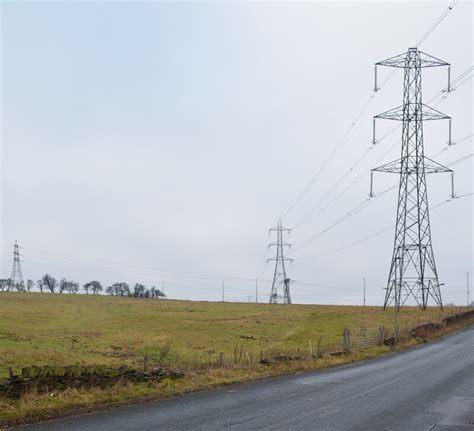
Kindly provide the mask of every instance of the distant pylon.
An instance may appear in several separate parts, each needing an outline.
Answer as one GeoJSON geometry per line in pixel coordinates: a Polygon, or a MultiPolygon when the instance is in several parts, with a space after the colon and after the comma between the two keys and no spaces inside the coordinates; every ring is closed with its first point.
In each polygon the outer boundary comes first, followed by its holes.
{"type": "Polygon", "coordinates": [[[279,219],[277,227],[271,228],[268,233],[275,231],[277,234],[277,241],[268,245],[268,247],[276,246],[276,257],[274,258],[267,259],[267,262],[271,261],[275,261],[275,267],[269,303],[277,303],[281,302],[284,304],[291,304],[290,287],[290,279],[287,277],[285,265],[285,261],[293,261],[292,259],[284,257],[284,247],[291,247],[291,244],[285,243],[283,240],[283,232],[290,232],[292,229],[284,228],[282,225],[281,219],[279,219]]]}
{"type": "Polygon", "coordinates": [[[20,262],[20,258],[19,247],[17,242],[15,240],[13,256],[14,254],[12,270],[10,280],[11,278],[11,288],[20,291],[24,291],[25,287],[21,267],[20,262]]]}
{"type": "MultiPolygon", "coordinates": [[[[449,119],[449,133],[448,144],[451,145],[451,118],[444,114],[422,103],[422,80],[421,69],[427,67],[448,66],[448,84],[445,91],[450,91],[449,72],[450,64],[422,52],[415,48],[409,48],[408,52],[377,63],[376,66],[386,66],[404,69],[404,89],[402,105],[374,117],[374,131],[373,142],[376,143],[375,134],[375,118],[402,121],[402,137],[401,158],[372,170],[372,176],[374,171],[393,173],[398,174],[400,179],[399,186],[394,247],[385,296],[384,309],[392,304],[399,310],[412,295],[421,309],[425,310],[430,296],[441,309],[442,301],[440,287],[432,245],[426,177],[430,173],[450,172],[453,180],[453,171],[424,156],[423,122],[430,120],[449,119]]],[[[453,184],[451,194],[454,198],[453,184]]],[[[375,82],[375,91],[379,90],[375,82]]],[[[372,185],[370,195],[373,196],[372,185]]]]}

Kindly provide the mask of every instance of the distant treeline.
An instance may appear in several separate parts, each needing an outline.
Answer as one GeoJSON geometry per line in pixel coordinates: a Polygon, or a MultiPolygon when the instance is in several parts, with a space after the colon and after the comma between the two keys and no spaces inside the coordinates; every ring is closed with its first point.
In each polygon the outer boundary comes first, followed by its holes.
{"type": "MultiPolygon", "coordinates": [[[[18,291],[19,292],[30,292],[36,288],[41,292],[77,294],[80,289],[80,284],[74,281],[63,278],[59,280],[46,273],[41,279],[35,281],[28,279],[26,285],[19,283],[14,284],[11,279],[0,279],[0,292],[18,291]]],[[[107,294],[114,296],[138,298],[164,298],[166,295],[159,289],[155,287],[148,288],[138,282],[132,289],[126,282],[117,282],[105,288],[105,292],[107,294]]],[[[99,281],[94,280],[82,285],[83,289],[86,294],[99,295],[104,289],[99,281]]]]}

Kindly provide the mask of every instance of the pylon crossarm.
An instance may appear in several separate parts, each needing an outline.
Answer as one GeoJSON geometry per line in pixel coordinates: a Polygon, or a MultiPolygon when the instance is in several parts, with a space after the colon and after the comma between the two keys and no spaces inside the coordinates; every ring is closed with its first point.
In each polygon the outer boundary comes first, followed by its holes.
{"type": "Polygon", "coordinates": [[[418,51],[420,56],[421,62],[421,67],[433,67],[446,66],[450,66],[450,63],[425,53],[421,51],[418,51]]]}
{"type": "Polygon", "coordinates": [[[422,108],[422,120],[425,121],[436,120],[451,119],[451,117],[427,105],[423,104],[421,104],[422,108]]]}
{"type": "Polygon", "coordinates": [[[286,258],[286,257],[284,258],[269,258],[266,260],[267,262],[274,261],[285,261],[285,262],[287,261],[291,263],[294,262],[294,259],[290,258],[286,258]]]}
{"type": "Polygon", "coordinates": [[[424,171],[426,174],[441,173],[449,173],[454,172],[447,167],[440,164],[432,160],[425,156],[423,159],[423,164],[416,165],[408,169],[402,169],[402,159],[398,159],[396,160],[380,166],[371,170],[372,172],[376,172],[391,173],[400,174],[401,172],[412,173],[419,171],[420,172],[424,171]]]}
{"type": "Polygon", "coordinates": [[[373,172],[395,173],[400,173],[401,171],[401,159],[397,159],[399,160],[396,160],[380,166],[371,170],[373,172]]]}
{"type": "Polygon", "coordinates": [[[375,63],[376,66],[383,66],[399,68],[404,68],[409,64],[408,59],[410,55],[410,51],[417,51],[420,59],[419,67],[428,67],[449,66],[450,64],[442,60],[420,51],[415,48],[410,48],[408,52],[403,53],[379,62],[375,63]]]}
{"type": "Polygon", "coordinates": [[[279,226],[272,228],[268,231],[269,233],[273,231],[282,231],[291,232],[292,229],[283,227],[284,226],[279,226]]]}
{"type": "Polygon", "coordinates": [[[399,106],[384,112],[375,116],[374,115],[374,119],[384,119],[398,121],[408,121],[421,120],[426,121],[433,120],[452,119],[449,116],[439,111],[424,104],[420,104],[421,108],[421,112],[416,110],[410,112],[410,110],[403,106],[399,106]]]}
{"type": "Polygon", "coordinates": [[[440,164],[425,156],[424,158],[425,172],[426,174],[439,173],[451,173],[454,171],[447,167],[440,164]]]}
{"type": "Polygon", "coordinates": [[[394,108],[382,113],[375,116],[374,115],[374,119],[383,119],[399,121],[403,121],[404,117],[403,106],[399,106],[395,108],[394,108]]]}
{"type": "Polygon", "coordinates": [[[281,244],[277,242],[273,242],[273,243],[268,244],[268,247],[277,246],[285,246],[291,248],[292,244],[284,242],[281,243],[281,244]]]}

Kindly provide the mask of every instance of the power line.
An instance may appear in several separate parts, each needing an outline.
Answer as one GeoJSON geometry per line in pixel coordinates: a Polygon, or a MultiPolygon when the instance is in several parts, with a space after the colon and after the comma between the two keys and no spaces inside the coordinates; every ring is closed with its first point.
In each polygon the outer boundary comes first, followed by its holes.
{"type": "Polygon", "coordinates": [[[283,214],[282,218],[284,218],[288,215],[307,193],[315,183],[316,181],[323,172],[336,153],[339,149],[346,141],[356,125],[358,121],[363,114],[370,105],[376,95],[377,91],[373,90],[370,96],[364,104],[354,119],[351,124],[342,137],[338,142],[331,153],[325,160],[317,172],[302,192],[293,203],[283,214]]]}
{"type": "MultiPolygon", "coordinates": [[[[296,243],[297,247],[291,251],[294,252],[310,243],[315,239],[319,237],[347,219],[358,213],[368,206],[370,202],[372,202],[376,199],[397,188],[399,186],[396,184],[377,194],[374,198],[370,199],[366,199],[357,205],[350,211],[337,221],[321,231],[317,234],[305,240],[296,243]],[[367,202],[366,206],[363,202],[367,202]]],[[[451,166],[458,163],[468,159],[474,156],[472,153],[461,158],[446,164],[446,166],[451,166]]],[[[378,233],[382,233],[393,227],[392,225],[390,228],[387,228],[378,233]]],[[[308,258],[303,258],[304,261],[308,258]]],[[[300,257],[298,260],[302,260],[300,257]]],[[[327,254],[331,254],[331,252],[327,254]]]]}
{"type": "MultiPolygon", "coordinates": [[[[298,262],[302,261],[315,259],[339,252],[357,245],[380,235],[393,229],[396,225],[391,225],[372,234],[368,235],[350,243],[332,250],[312,256],[298,258],[298,262]]],[[[454,197],[443,201],[429,208],[431,212],[439,207],[451,202],[455,200],[474,195],[474,192],[471,192],[454,197]]]]}
{"type": "Polygon", "coordinates": [[[293,253],[305,246],[309,244],[313,241],[318,238],[325,233],[342,223],[347,219],[358,213],[368,205],[369,205],[372,199],[367,198],[359,203],[353,208],[336,221],[326,228],[322,230],[318,233],[304,240],[295,244],[300,244],[292,250],[293,253]]]}
{"type": "MultiPolygon", "coordinates": [[[[336,153],[343,144],[350,134],[359,120],[370,105],[379,91],[389,83],[395,75],[396,71],[393,71],[382,83],[378,88],[377,81],[368,99],[366,100],[350,125],[346,130],[344,134],[328,157],[323,163],[323,164],[305,188],[287,210],[283,213],[282,218],[288,217],[288,215],[308,192],[325,169],[336,153]]],[[[450,5],[435,21],[425,32],[415,46],[421,45],[439,25],[456,5],[459,0],[454,0],[450,5]]]]}
{"type": "Polygon", "coordinates": [[[449,166],[451,166],[458,163],[473,157],[474,155],[474,153],[472,153],[470,154],[465,156],[461,158],[456,160],[449,163],[449,166]]]}
{"type": "MultiPolygon", "coordinates": [[[[106,262],[93,258],[79,257],[77,256],[68,258],[62,253],[58,252],[57,254],[53,254],[54,259],[74,264],[85,269],[91,269],[98,268],[98,263],[103,267],[98,271],[108,271],[116,269],[120,270],[121,272],[136,273],[140,274],[148,270],[160,277],[174,277],[186,279],[218,280],[230,280],[253,281],[256,277],[243,277],[216,275],[197,273],[170,271],[163,270],[153,267],[120,263],[106,262]],[[130,268],[129,272],[123,268],[130,268]]],[[[27,248],[23,248],[28,252],[39,253],[43,258],[45,254],[50,254],[52,252],[33,248],[27,248]]]]}
{"type": "MultiPolygon", "coordinates": [[[[324,196],[293,226],[293,230],[309,221],[329,207],[332,203],[345,193],[345,191],[315,214],[311,217],[312,214],[341,183],[344,179],[348,177],[371,151],[373,147],[369,147],[363,154],[342,176],[324,196]]],[[[459,75],[451,84],[451,91],[458,87],[454,85],[468,73],[473,70],[473,66],[470,67],[459,75]]],[[[401,125],[397,125],[391,129],[377,141],[379,143],[395,131],[399,129],[401,125]]],[[[439,91],[426,103],[430,103],[443,95],[445,87],[439,91]]],[[[379,158],[374,162],[377,163],[387,154],[393,150],[400,141],[398,138],[397,140],[382,157],[379,158]]],[[[358,182],[359,178],[363,177],[368,172],[372,169],[367,169],[363,174],[346,189],[346,191],[358,182]]],[[[435,107],[439,105],[445,97],[441,98],[435,106],[435,107]]]]}
{"type": "Polygon", "coordinates": [[[444,147],[434,155],[430,158],[434,158],[433,159],[437,157],[446,151],[453,146],[463,142],[467,140],[473,136],[473,134],[470,134],[456,141],[451,144],[449,144],[444,147]]]}
{"type": "Polygon", "coordinates": [[[452,10],[455,7],[459,0],[454,0],[448,7],[428,29],[421,37],[415,45],[417,47],[419,47],[431,34],[447,16],[452,10]]]}

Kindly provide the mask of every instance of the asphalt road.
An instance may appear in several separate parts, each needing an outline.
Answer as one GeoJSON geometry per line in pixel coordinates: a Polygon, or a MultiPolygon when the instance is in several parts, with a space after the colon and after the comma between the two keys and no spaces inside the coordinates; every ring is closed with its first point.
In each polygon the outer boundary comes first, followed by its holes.
{"type": "Polygon", "coordinates": [[[69,431],[90,430],[217,430],[225,429],[246,430],[474,430],[474,327],[428,344],[381,358],[328,370],[270,379],[264,381],[182,396],[176,398],[121,408],[89,415],[72,417],[48,423],[18,428],[28,430],[65,430],[69,431]]]}

